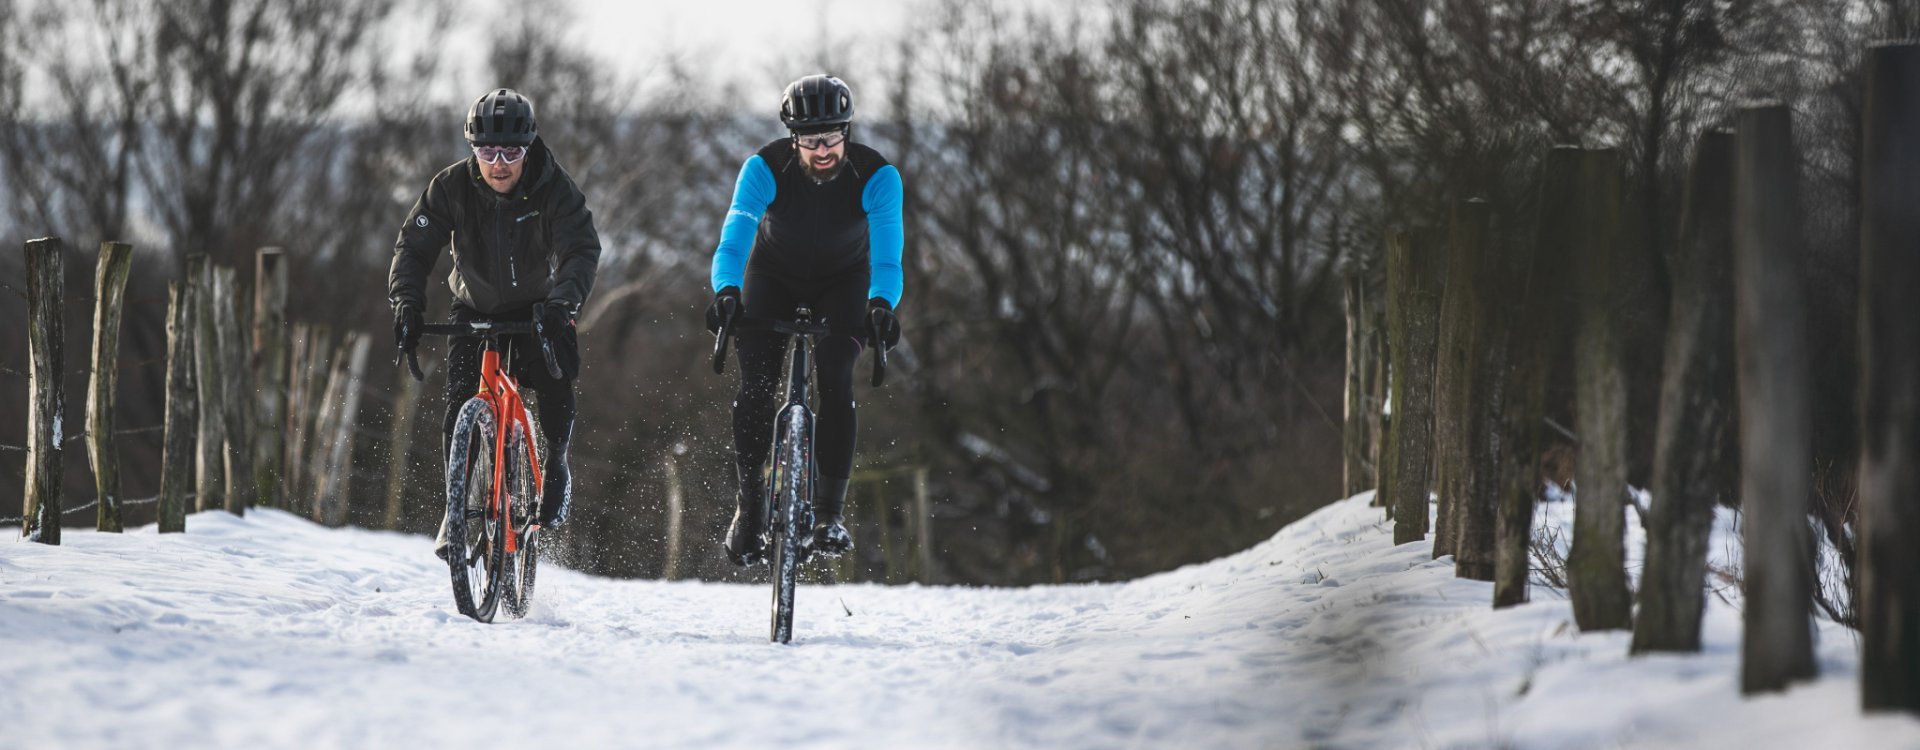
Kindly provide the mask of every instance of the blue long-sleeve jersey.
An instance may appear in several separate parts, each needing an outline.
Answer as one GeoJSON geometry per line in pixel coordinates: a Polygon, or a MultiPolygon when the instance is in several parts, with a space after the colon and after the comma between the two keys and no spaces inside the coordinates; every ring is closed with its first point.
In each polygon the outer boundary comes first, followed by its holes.
{"type": "Polygon", "coordinates": [[[903,290],[902,257],[904,246],[901,179],[897,170],[869,146],[848,142],[844,171],[833,180],[819,185],[806,175],[790,138],[782,138],[766,145],[743,163],[712,263],[711,284],[715,292],[730,286],[741,287],[749,263],[803,280],[832,276],[862,262],[870,265],[869,298],[880,298],[897,307],[903,290]]]}

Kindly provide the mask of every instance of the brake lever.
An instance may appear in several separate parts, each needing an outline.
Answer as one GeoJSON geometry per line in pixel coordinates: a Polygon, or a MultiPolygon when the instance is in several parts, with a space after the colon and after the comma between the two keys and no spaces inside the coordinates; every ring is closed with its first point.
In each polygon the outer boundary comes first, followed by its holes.
{"type": "Polygon", "coordinates": [[[535,330],[535,337],[539,344],[547,371],[551,378],[558,380],[562,379],[562,372],[552,348],[551,343],[544,332],[544,323],[537,315],[533,322],[535,330]]]}
{"type": "Polygon", "coordinates": [[[722,300],[722,314],[723,322],[720,330],[716,334],[713,357],[713,371],[716,375],[724,372],[727,353],[733,327],[738,316],[733,297],[722,300]]]}

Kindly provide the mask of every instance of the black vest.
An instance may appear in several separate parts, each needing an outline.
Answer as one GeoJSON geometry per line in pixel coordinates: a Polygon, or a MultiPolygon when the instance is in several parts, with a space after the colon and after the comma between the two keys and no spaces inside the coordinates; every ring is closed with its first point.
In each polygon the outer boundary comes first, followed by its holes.
{"type": "Polygon", "coordinates": [[[757,152],[774,176],[775,196],[760,222],[749,264],[751,270],[769,270],[792,278],[813,279],[835,276],[869,262],[868,225],[862,198],[869,179],[889,162],[869,146],[849,141],[845,150],[846,164],[832,181],[818,185],[806,173],[790,137],[772,141],[757,152]]]}

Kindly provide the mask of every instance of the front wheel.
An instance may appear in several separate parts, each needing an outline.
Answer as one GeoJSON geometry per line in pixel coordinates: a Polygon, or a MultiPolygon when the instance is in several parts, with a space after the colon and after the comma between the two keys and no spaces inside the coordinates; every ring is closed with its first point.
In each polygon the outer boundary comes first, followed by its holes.
{"type": "Polygon", "coordinates": [[[810,504],[812,475],[812,444],[811,413],[796,405],[783,413],[776,443],[773,504],[769,520],[773,538],[771,546],[774,589],[771,641],[788,644],[791,640],[795,593],[800,567],[805,562],[806,548],[803,541],[811,532],[810,504]]]}
{"type": "Polygon", "coordinates": [[[490,403],[475,397],[463,406],[457,418],[449,452],[446,478],[448,561],[457,610],[481,622],[491,622],[500,601],[502,564],[506,549],[497,518],[488,509],[494,493],[495,418],[490,403]]]}

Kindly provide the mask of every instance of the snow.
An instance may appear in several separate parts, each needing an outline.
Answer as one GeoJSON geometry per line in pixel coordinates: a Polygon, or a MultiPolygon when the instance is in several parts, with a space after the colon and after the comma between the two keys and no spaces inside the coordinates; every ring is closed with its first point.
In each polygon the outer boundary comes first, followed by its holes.
{"type": "MultiPolygon", "coordinates": [[[[1627,658],[1627,633],[1579,633],[1559,592],[1536,586],[1533,604],[1494,612],[1488,584],[1457,579],[1424,541],[1398,547],[1368,493],[1332,504],[1243,553],[1126,583],[1023,588],[802,586],[792,646],[767,643],[767,585],[607,580],[543,565],[539,599],[528,619],[482,626],[453,612],[446,573],[423,536],[321,527],[277,510],[191,515],[186,534],[159,536],[152,526],[117,535],[69,529],[62,545],[0,544],[0,748],[545,746],[570,747],[1290,748],[1517,747],[1920,747],[1920,719],[1858,713],[1856,643],[1846,630],[1821,622],[1818,681],[1748,701],[1738,695],[1739,611],[1710,596],[1703,654],[1627,658]]],[[[1738,554],[1723,518],[1713,554],[1738,554]]],[[[1550,504],[1541,523],[1560,524],[1571,514],[1550,504]]]]}

